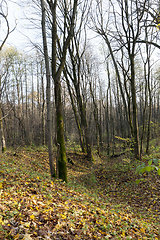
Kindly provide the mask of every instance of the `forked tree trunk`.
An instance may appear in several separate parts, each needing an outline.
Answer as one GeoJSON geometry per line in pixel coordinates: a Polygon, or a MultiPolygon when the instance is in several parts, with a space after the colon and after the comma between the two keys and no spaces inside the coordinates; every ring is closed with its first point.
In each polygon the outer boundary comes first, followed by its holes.
{"type": "MultiPolygon", "coordinates": [[[[52,14],[52,77],[54,82],[55,94],[56,113],[57,131],[57,145],[59,149],[58,154],[59,152],[58,161],[58,170],[59,178],[67,182],[67,176],[66,157],[66,153],[64,135],[63,111],[62,107],[61,90],[61,75],[65,65],[67,51],[70,43],[70,41],[73,36],[73,32],[75,23],[75,19],[77,11],[78,0],[74,0],[73,3],[72,15],[70,18],[69,26],[66,25],[67,15],[63,16],[65,17],[64,32],[67,30],[67,35],[63,40],[63,45],[58,49],[61,51],[61,55],[59,60],[59,64],[58,66],[57,59],[57,46],[58,48],[57,41],[58,41],[57,34],[57,15],[56,11],[57,5],[57,0],[53,0],[55,1],[48,1],[49,6],[52,14]]],[[[67,2],[65,2],[65,14],[68,10],[67,9],[67,2]]]]}

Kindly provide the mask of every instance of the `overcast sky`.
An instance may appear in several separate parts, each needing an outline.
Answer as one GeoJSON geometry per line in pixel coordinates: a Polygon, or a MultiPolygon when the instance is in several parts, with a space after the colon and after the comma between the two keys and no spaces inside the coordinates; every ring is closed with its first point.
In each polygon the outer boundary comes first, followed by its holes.
{"type": "Polygon", "coordinates": [[[41,35],[40,37],[40,32],[39,30],[39,35],[36,29],[31,29],[31,25],[29,21],[29,20],[26,19],[26,15],[27,9],[19,6],[19,5],[9,1],[7,4],[8,4],[8,19],[9,21],[10,27],[12,30],[15,26],[16,24],[16,29],[10,34],[8,39],[7,41],[7,45],[15,46],[17,48],[24,51],[29,51],[34,48],[30,42],[30,40],[34,42],[38,41],[37,37],[38,35],[40,41],[41,35]]]}
{"type": "MultiPolygon", "coordinates": [[[[37,44],[41,42],[41,29],[37,30],[35,26],[32,23],[32,27],[31,29],[31,24],[29,20],[26,19],[26,17],[31,18],[39,18],[40,20],[40,17],[36,15],[37,10],[30,7],[29,2],[31,1],[27,0],[26,1],[28,3],[25,7],[25,8],[17,4],[19,1],[22,5],[25,1],[26,0],[20,1],[22,0],[12,0],[16,3],[14,3],[11,1],[7,1],[8,7],[8,18],[11,30],[12,29],[14,28],[16,23],[17,23],[16,29],[10,34],[8,40],[7,39],[7,44],[11,46],[14,46],[20,50],[22,50],[30,54],[33,49],[33,45],[31,44],[31,40],[32,42],[37,44]]],[[[100,47],[99,42],[96,38],[96,41],[91,41],[92,45],[94,44],[94,46],[97,41],[97,45],[95,49],[97,49],[100,47]]],[[[156,53],[154,54],[155,58],[157,58],[156,53]]],[[[99,51],[98,50],[97,55],[99,55],[99,51]]],[[[159,55],[158,53],[158,57],[159,59],[159,55]]]]}

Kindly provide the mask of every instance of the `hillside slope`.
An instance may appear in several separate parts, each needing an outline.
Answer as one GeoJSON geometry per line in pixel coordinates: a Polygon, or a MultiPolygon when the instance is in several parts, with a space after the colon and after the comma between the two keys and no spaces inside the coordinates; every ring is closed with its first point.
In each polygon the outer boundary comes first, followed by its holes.
{"type": "MultiPolygon", "coordinates": [[[[22,239],[26,240],[39,239],[69,239],[134,239],[160,239],[158,220],[155,214],[155,221],[151,221],[147,216],[137,214],[131,207],[122,201],[114,196],[118,190],[115,185],[115,178],[112,186],[107,179],[106,175],[113,180],[110,176],[110,168],[106,169],[105,163],[99,158],[96,163],[92,164],[88,162],[83,154],[78,154],[68,153],[68,156],[74,161],[74,165],[68,164],[69,185],[58,180],[52,181],[50,179],[48,166],[47,151],[27,151],[27,149],[22,149],[15,153],[9,151],[0,157],[0,239],[22,239]],[[105,187],[106,179],[109,185],[105,187]]],[[[124,187],[119,185],[121,192],[124,187]]],[[[158,211],[156,208],[157,216],[158,218],[158,211]]]]}

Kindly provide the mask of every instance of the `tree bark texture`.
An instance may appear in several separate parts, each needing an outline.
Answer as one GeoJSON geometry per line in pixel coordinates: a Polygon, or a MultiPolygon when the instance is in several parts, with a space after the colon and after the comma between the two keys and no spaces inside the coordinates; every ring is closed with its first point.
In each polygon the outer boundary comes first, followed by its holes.
{"type": "Polygon", "coordinates": [[[46,90],[46,94],[47,112],[47,140],[49,157],[49,161],[51,177],[55,177],[55,169],[53,161],[53,154],[52,137],[52,125],[51,108],[51,99],[50,101],[51,95],[51,83],[50,70],[48,53],[47,40],[46,33],[45,20],[46,22],[45,15],[45,9],[44,0],[41,0],[42,16],[42,28],[43,44],[44,56],[45,60],[46,74],[47,85],[46,90]]]}

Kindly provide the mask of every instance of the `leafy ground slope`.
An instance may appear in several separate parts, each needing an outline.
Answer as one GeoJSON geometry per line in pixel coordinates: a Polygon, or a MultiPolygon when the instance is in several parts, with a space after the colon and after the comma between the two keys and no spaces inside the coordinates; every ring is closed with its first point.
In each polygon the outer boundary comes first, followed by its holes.
{"type": "Polygon", "coordinates": [[[68,164],[68,174],[69,182],[68,184],[58,181],[51,181],[49,175],[47,151],[34,151],[23,149],[14,154],[11,150],[0,156],[0,239],[22,239],[26,240],[39,239],[69,239],[133,239],[160,239],[159,224],[159,178],[146,176],[146,181],[138,186],[135,183],[136,177],[133,170],[127,162],[127,160],[117,159],[109,159],[111,160],[97,158],[94,164],[89,163],[83,154],[68,153],[68,157],[73,160],[74,165],[68,164]]]}

